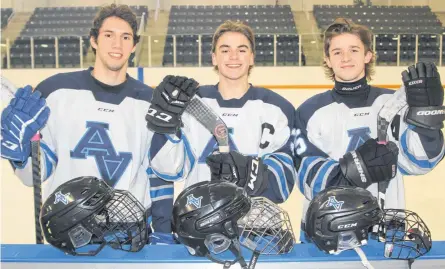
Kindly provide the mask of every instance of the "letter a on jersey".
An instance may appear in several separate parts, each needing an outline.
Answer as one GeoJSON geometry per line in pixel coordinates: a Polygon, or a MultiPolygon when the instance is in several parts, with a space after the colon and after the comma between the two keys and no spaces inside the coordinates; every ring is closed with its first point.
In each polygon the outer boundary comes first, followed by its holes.
{"type": "Polygon", "coordinates": [[[352,151],[356,149],[369,139],[371,138],[370,135],[371,131],[370,131],[369,127],[362,127],[364,128],[360,128],[348,130],[348,136],[350,137],[350,141],[347,149],[346,152],[348,152],[352,151]]]}
{"type": "Polygon", "coordinates": [[[93,122],[86,122],[87,131],[70,154],[72,158],[85,159],[88,157],[94,157],[96,161],[99,170],[102,177],[109,185],[114,187],[121,177],[132,159],[132,154],[129,152],[116,152],[116,151],[107,132],[109,126],[107,123],[93,122]]]}

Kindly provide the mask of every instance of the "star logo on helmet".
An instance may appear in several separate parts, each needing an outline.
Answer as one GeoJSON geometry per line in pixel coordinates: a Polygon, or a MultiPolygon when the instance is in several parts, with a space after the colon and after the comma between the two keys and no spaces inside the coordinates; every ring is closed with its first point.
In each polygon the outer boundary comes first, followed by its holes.
{"type": "Polygon", "coordinates": [[[55,199],[54,204],[56,204],[60,202],[61,202],[66,205],[71,201],[68,198],[68,197],[70,194],[71,193],[62,194],[61,191],[57,191],[59,192],[55,193],[55,199]]]}
{"type": "Polygon", "coordinates": [[[201,201],[203,197],[201,196],[196,198],[195,196],[194,198],[194,194],[191,194],[187,196],[187,205],[192,205],[196,207],[197,208],[201,208],[201,201]]]}
{"type": "Polygon", "coordinates": [[[334,207],[336,211],[340,211],[342,207],[342,206],[344,203],[344,201],[337,201],[335,197],[336,196],[330,196],[328,199],[326,206],[326,207],[330,207],[332,206],[334,207]]]}

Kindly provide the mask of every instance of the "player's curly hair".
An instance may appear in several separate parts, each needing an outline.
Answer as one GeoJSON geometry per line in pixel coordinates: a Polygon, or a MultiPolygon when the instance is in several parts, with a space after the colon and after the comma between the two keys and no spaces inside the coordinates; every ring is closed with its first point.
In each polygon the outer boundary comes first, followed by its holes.
{"type": "MultiPolygon", "coordinates": [[[[227,32],[235,32],[243,34],[248,40],[253,54],[255,55],[255,38],[252,28],[242,22],[238,21],[235,21],[227,20],[218,27],[215,32],[213,36],[212,43],[212,53],[216,53],[216,46],[217,42],[222,35],[227,32]]],[[[250,75],[251,69],[252,71],[253,66],[250,66],[249,69],[248,74],[250,75]]],[[[214,65],[214,70],[218,72],[218,67],[214,65]]]]}
{"type": "MultiPolygon", "coordinates": [[[[365,55],[368,51],[372,53],[372,57],[369,63],[365,64],[365,74],[368,81],[370,81],[375,72],[374,65],[376,57],[372,47],[373,41],[373,35],[371,31],[365,26],[357,24],[345,18],[337,18],[327,29],[324,34],[324,52],[326,57],[329,57],[329,49],[331,44],[331,40],[335,37],[342,34],[347,33],[353,34],[360,38],[360,39],[364,45],[365,51],[365,55]]],[[[326,76],[330,79],[334,81],[335,79],[335,75],[332,68],[328,66],[324,59],[323,66],[326,76]]]]}
{"type": "MultiPolygon", "coordinates": [[[[90,37],[93,37],[96,42],[99,34],[99,30],[102,26],[103,22],[110,17],[117,17],[125,21],[129,24],[132,29],[133,33],[133,40],[135,45],[139,42],[140,36],[137,35],[137,30],[138,26],[136,14],[134,13],[128,5],[117,5],[113,3],[113,4],[102,6],[96,15],[93,21],[93,26],[90,31],[90,37]]],[[[94,54],[96,54],[96,49],[92,48],[94,54]]]]}

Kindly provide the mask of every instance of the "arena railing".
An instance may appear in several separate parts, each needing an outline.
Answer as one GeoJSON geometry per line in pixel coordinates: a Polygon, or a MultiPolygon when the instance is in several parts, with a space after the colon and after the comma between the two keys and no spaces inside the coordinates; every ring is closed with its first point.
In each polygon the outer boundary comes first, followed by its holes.
{"type": "MultiPolygon", "coordinates": [[[[412,64],[420,60],[427,60],[435,62],[439,66],[443,66],[443,41],[444,35],[440,34],[396,34],[392,33],[388,34],[381,33],[374,35],[373,47],[377,54],[377,65],[396,66],[404,66],[412,64]],[[387,35],[396,44],[391,47],[385,47],[386,42],[379,42],[378,38],[387,35]],[[404,36],[415,36],[414,42],[404,41],[404,36]],[[385,54],[385,51],[390,53],[391,55],[385,54]],[[426,37],[426,42],[421,41],[426,37]]],[[[315,34],[273,34],[261,33],[260,36],[269,36],[273,38],[271,55],[267,55],[269,58],[265,61],[256,61],[256,65],[279,66],[285,65],[290,66],[321,65],[323,57],[323,47],[321,35],[315,34]],[[298,37],[298,48],[295,48],[296,56],[296,61],[284,62],[279,60],[279,54],[282,49],[278,46],[279,42],[279,37],[285,35],[289,36],[293,35],[298,37]]],[[[183,63],[178,61],[177,39],[187,35],[144,35],[137,49],[135,65],[143,67],[182,66],[188,66],[199,67],[209,65],[210,52],[203,54],[202,41],[204,37],[212,36],[210,34],[198,34],[196,40],[198,46],[196,59],[188,63],[183,63]],[[165,44],[168,37],[173,40],[171,64],[165,64],[164,60],[165,44]]],[[[83,68],[92,64],[91,57],[84,57],[89,55],[85,49],[92,50],[84,43],[89,39],[85,36],[76,36],[79,41],[78,51],[79,59],[67,64],[60,62],[60,48],[59,44],[60,36],[54,37],[54,62],[42,66],[36,63],[36,53],[34,37],[30,37],[29,42],[29,51],[22,50],[22,54],[29,55],[26,62],[23,58],[20,65],[12,62],[11,55],[12,41],[8,39],[2,44],[2,68],[45,68],[78,67],[83,68]],[[29,63],[29,56],[31,60],[29,63]]],[[[16,50],[13,54],[21,54],[16,50]]],[[[260,51],[257,47],[257,52],[260,51]]]]}

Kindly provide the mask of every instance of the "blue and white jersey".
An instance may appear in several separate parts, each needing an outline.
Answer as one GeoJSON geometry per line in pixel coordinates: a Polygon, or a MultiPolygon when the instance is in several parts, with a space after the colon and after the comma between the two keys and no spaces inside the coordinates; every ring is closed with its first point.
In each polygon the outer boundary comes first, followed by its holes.
{"type": "MultiPolygon", "coordinates": [[[[91,69],[83,71],[57,74],[40,83],[36,89],[46,98],[47,104],[50,109],[50,116],[46,125],[41,131],[41,162],[43,183],[43,199],[64,182],[80,176],[93,176],[103,179],[111,186],[117,189],[129,190],[148,209],[158,203],[160,207],[165,203],[164,217],[170,220],[173,195],[173,185],[156,177],[152,164],[161,163],[173,171],[180,170],[183,162],[178,162],[175,158],[183,158],[179,155],[167,154],[176,148],[184,147],[182,140],[175,136],[175,143],[169,142],[173,138],[153,133],[146,128],[145,115],[148,109],[153,89],[127,75],[126,81],[120,85],[114,86],[105,85],[91,76],[91,69]],[[156,154],[150,154],[150,148],[157,148],[156,154]],[[163,149],[159,148],[162,143],[163,149]]],[[[16,167],[16,173],[26,185],[33,185],[29,160],[24,167],[16,167]]],[[[170,230],[169,224],[165,229],[170,230]]]]}
{"type": "MultiPolygon", "coordinates": [[[[275,202],[283,202],[288,198],[294,186],[296,176],[291,147],[291,137],[294,118],[294,108],[291,103],[279,95],[270,90],[251,86],[242,98],[236,99],[224,100],[220,94],[217,85],[199,87],[199,94],[204,102],[208,105],[219,115],[229,128],[229,142],[230,150],[234,150],[246,155],[262,157],[264,164],[268,165],[268,189],[260,196],[265,196],[275,202]]],[[[188,158],[191,162],[190,169],[185,183],[185,187],[189,186],[198,182],[210,180],[210,171],[206,163],[206,157],[219,148],[213,135],[191,116],[184,112],[183,119],[184,126],[182,130],[188,140],[188,158]]]]}
{"type": "MultiPolygon", "coordinates": [[[[392,95],[395,91],[379,88],[371,87],[365,83],[362,88],[351,91],[331,90],[314,96],[302,104],[296,111],[296,153],[302,158],[298,171],[298,188],[305,197],[303,213],[303,220],[310,200],[320,191],[328,186],[337,185],[339,179],[342,175],[338,161],[346,153],[355,149],[364,143],[368,139],[377,137],[377,116],[379,111],[384,104],[392,95]]],[[[445,149],[442,131],[430,130],[409,125],[403,119],[406,111],[405,107],[392,122],[388,129],[389,140],[394,142],[399,146],[398,169],[396,177],[390,181],[387,191],[385,204],[387,208],[405,208],[405,201],[403,179],[403,175],[419,175],[427,173],[434,168],[443,157],[445,149]]],[[[377,197],[377,184],[372,184],[367,188],[377,197]]]]}

